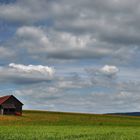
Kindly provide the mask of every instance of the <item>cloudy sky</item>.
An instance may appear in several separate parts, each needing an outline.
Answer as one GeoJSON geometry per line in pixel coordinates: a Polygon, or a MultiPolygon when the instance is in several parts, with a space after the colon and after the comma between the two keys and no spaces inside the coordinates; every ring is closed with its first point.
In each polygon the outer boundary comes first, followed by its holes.
{"type": "Polygon", "coordinates": [[[0,95],[13,94],[25,104],[23,109],[35,109],[55,111],[85,112],[92,113],[125,112],[132,111],[140,111],[140,34],[140,0],[105,0],[56,0],[0,0],[0,95]]]}

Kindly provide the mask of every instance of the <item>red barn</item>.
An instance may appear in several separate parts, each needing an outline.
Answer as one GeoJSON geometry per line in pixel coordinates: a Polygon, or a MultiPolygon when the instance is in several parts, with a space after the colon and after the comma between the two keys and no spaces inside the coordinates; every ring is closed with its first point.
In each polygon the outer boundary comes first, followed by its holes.
{"type": "Polygon", "coordinates": [[[22,109],[23,103],[18,100],[17,98],[12,95],[10,95],[6,96],[0,97],[0,114],[2,115],[6,115],[4,114],[9,115],[17,115],[15,114],[19,115],[22,115],[22,109]]]}

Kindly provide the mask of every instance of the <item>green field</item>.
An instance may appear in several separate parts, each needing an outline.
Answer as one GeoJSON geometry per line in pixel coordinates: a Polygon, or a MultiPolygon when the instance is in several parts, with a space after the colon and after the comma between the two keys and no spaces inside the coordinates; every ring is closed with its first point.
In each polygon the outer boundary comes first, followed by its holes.
{"type": "Polygon", "coordinates": [[[140,140],[140,117],[116,116],[106,115],[96,115],[86,114],[64,113],[51,112],[35,111],[24,111],[22,117],[14,116],[0,116],[0,140],[140,140]]]}

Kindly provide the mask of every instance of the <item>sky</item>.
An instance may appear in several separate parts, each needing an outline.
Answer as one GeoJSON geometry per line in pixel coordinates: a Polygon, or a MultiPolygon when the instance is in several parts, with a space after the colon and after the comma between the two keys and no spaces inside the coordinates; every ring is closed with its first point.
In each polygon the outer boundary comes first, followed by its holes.
{"type": "Polygon", "coordinates": [[[93,113],[129,112],[134,111],[140,111],[140,34],[140,1],[138,0],[85,0],[4,0],[0,0],[0,96],[12,94],[14,95],[24,103],[24,109],[30,109],[54,111],[74,112],[93,113]]]}

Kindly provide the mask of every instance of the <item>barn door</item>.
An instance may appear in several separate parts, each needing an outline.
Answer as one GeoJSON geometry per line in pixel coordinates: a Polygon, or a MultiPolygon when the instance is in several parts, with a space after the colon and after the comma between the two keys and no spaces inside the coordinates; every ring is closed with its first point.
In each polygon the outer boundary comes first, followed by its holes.
{"type": "Polygon", "coordinates": [[[2,107],[1,110],[0,114],[3,115],[4,111],[2,107]]]}

